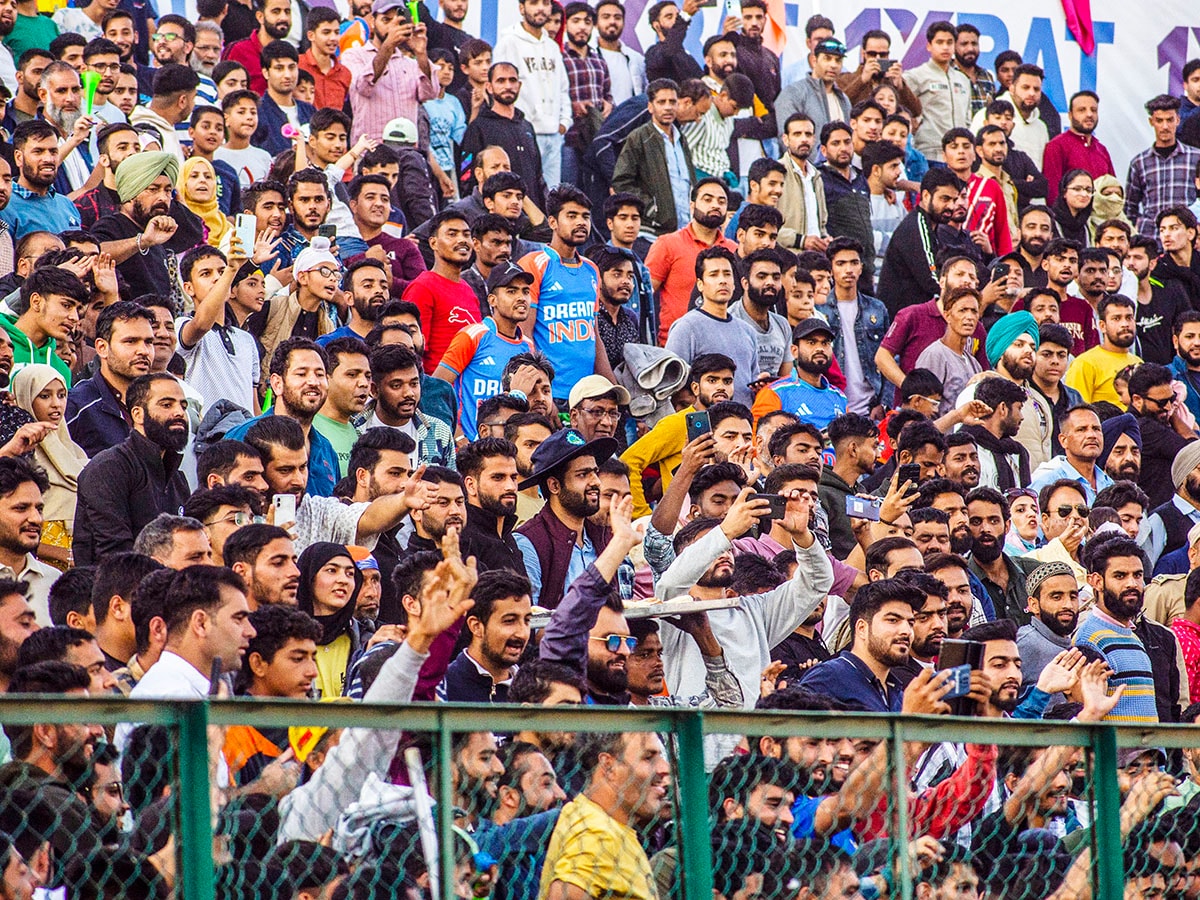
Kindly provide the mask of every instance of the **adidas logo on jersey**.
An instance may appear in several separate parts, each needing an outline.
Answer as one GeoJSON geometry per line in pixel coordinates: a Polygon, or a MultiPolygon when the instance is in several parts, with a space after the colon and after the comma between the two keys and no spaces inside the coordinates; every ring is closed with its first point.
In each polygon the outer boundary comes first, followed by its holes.
{"type": "Polygon", "coordinates": [[[489,355],[481,361],[481,364],[491,366],[496,364],[494,357],[489,355]]]}

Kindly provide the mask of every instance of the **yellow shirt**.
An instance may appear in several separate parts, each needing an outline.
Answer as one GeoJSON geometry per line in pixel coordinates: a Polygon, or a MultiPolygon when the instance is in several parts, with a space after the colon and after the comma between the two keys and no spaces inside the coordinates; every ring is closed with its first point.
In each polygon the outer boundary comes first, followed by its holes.
{"type": "Polygon", "coordinates": [[[351,641],[348,634],[342,634],[328,644],[317,648],[317,663],[318,673],[317,684],[322,698],[339,697],[343,695],[351,648],[351,641]]]}
{"type": "Polygon", "coordinates": [[[632,444],[621,456],[621,460],[629,466],[634,519],[653,513],[646,500],[641,475],[645,469],[657,463],[664,493],[669,486],[673,474],[682,462],[681,452],[687,441],[686,413],[696,411],[692,405],[684,409],[666,416],[652,427],[650,431],[632,444]]]}
{"type": "Polygon", "coordinates": [[[659,900],[648,860],[633,830],[612,818],[600,806],[581,794],[563,807],[548,846],[538,896],[545,900],[554,881],[560,881],[577,887],[593,897],[609,900],[659,900]]]}
{"type": "Polygon", "coordinates": [[[1114,376],[1128,366],[1139,364],[1143,360],[1128,351],[1117,353],[1097,345],[1076,357],[1065,374],[1064,383],[1079,392],[1084,402],[1109,401],[1124,410],[1125,405],[1113,387],[1114,376]]]}

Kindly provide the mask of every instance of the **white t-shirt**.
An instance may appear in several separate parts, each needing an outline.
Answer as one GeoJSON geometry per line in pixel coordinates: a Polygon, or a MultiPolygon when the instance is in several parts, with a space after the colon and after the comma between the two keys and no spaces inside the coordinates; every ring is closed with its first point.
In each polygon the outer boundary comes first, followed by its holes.
{"type": "Polygon", "coordinates": [[[214,159],[220,160],[230,165],[238,174],[239,183],[242,189],[248,188],[256,181],[265,179],[269,172],[272,158],[268,152],[258,147],[250,146],[244,149],[234,149],[227,147],[222,147],[213,152],[214,159]]]}
{"type": "Polygon", "coordinates": [[[849,301],[837,301],[844,349],[842,363],[847,382],[846,394],[848,411],[867,415],[870,410],[870,401],[874,392],[865,380],[863,366],[859,356],[854,327],[859,311],[857,299],[849,301]]]}
{"type": "MultiPolygon", "coordinates": [[[[204,398],[205,408],[211,408],[220,398],[230,399],[251,413],[257,408],[255,388],[260,376],[260,362],[256,340],[247,332],[237,327],[228,327],[223,330],[233,349],[232,354],[226,347],[219,330],[215,327],[202,337],[194,347],[187,348],[179,337],[177,349],[186,364],[185,380],[199,391],[204,398]]],[[[185,323],[191,321],[191,317],[180,317],[175,324],[177,339],[185,323]]]]}

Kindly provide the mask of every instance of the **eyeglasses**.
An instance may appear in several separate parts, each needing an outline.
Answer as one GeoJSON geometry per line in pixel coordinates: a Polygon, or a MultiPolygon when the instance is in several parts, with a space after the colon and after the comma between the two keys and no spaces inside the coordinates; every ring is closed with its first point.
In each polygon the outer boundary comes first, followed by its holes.
{"type": "Polygon", "coordinates": [[[1068,518],[1073,511],[1079,516],[1085,518],[1089,515],[1089,507],[1084,504],[1079,504],[1075,505],[1060,505],[1053,510],[1059,518],[1068,518]]]}
{"type": "Polygon", "coordinates": [[[183,36],[178,34],[157,32],[151,36],[151,40],[156,41],[168,42],[173,41],[179,41],[183,40],[183,36]]]}
{"type": "Polygon", "coordinates": [[[114,781],[103,784],[99,784],[95,786],[95,790],[116,798],[124,799],[123,783],[119,781],[114,781]]]}
{"type": "Polygon", "coordinates": [[[307,270],[311,272],[314,271],[324,278],[331,278],[335,276],[339,273],[339,270],[331,268],[327,266],[322,266],[312,270],[307,270]]]}
{"type": "Polygon", "coordinates": [[[247,512],[238,511],[204,524],[208,527],[223,522],[241,527],[253,523],[258,523],[266,520],[262,517],[253,515],[247,512]]]}
{"type": "Polygon", "coordinates": [[[1089,186],[1069,186],[1066,191],[1087,194],[1094,194],[1094,188],[1089,186]]]}
{"type": "Polygon", "coordinates": [[[942,398],[925,395],[913,394],[915,395],[910,395],[910,400],[915,399],[923,400],[933,406],[938,406],[942,403],[942,398]]]}
{"type": "Polygon", "coordinates": [[[866,51],[862,51],[862,56],[869,59],[883,59],[887,58],[890,51],[866,51]]]}
{"type": "Polygon", "coordinates": [[[615,409],[611,410],[600,408],[589,408],[581,407],[581,412],[593,420],[597,421],[606,420],[616,422],[620,420],[620,411],[615,409]]]}
{"type": "Polygon", "coordinates": [[[119,72],[121,67],[119,63],[104,64],[102,63],[94,63],[88,64],[88,68],[100,72],[119,72]]]}
{"type": "Polygon", "coordinates": [[[589,636],[589,640],[604,642],[608,652],[617,653],[620,649],[623,642],[628,651],[632,653],[638,645],[638,638],[627,635],[610,634],[603,637],[589,636]]]}

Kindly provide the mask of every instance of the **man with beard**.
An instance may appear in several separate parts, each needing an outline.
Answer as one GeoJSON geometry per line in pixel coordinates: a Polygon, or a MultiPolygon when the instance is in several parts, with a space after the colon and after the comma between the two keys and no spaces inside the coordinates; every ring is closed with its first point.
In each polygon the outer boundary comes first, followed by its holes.
{"type": "MultiPolygon", "coordinates": [[[[96,820],[79,794],[86,783],[93,753],[106,734],[100,725],[81,723],[54,723],[23,725],[5,723],[4,731],[12,747],[12,761],[0,768],[0,787],[6,807],[14,802],[14,796],[25,798],[21,809],[43,802],[54,812],[54,825],[47,833],[51,854],[61,860],[46,872],[53,883],[59,883],[65,863],[77,853],[102,854],[96,820]]],[[[84,667],[61,661],[44,661],[23,668],[17,672],[9,689],[13,694],[54,695],[78,698],[89,697],[90,678],[84,667]]],[[[2,594],[19,593],[19,585],[4,581],[0,586],[2,594]]]]}
{"type": "MultiPolygon", "coordinates": [[[[403,240],[388,233],[385,228],[390,219],[391,207],[390,183],[384,175],[363,175],[352,180],[348,186],[349,208],[359,233],[369,247],[380,249],[367,252],[372,256],[382,253],[391,272],[390,294],[393,299],[400,299],[413,279],[425,271],[425,263],[413,241],[403,240]]],[[[365,331],[359,335],[365,337],[365,331]]]]}
{"type": "Polygon", "coordinates": [[[512,224],[502,215],[489,212],[477,217],[470,228],[475,258],[473,265],[463,273],[463,280],[470,285],[476,296],[482,313],[486,316],[491,314],[487,298],[487,278],[496,267],[511,261],[515,239],[512,224]]]}
{"type": "MultiPolygon", "coordinates": [[[[15,74],[16,92],[4,109],[3,126],[11,135],[18,124],[38,118],[40,103],[38,91],[42,74],[55,57],[44,48],[46,44],[38,41],[37,45],[21,51],[15,74]]],[[[45,22],[44,16],[41,21],[45,22]]]]}
{"type": "Polygon", "coordinates": [[[123,123],[102,126],[96,137],[96,146],[98,151],[97,166],[103,172],[102,183],[77,197],[75,203],[80,215],[82,228],[90,230],[101,217],[119,212],[120,204],[116,189],[115,172],[121,162],[140,151],[138,133],[133,127],[123,123]]]}
{"type": "MultiPolygon", "coordinates": [[[[819,133],[820,148],[825,160],[817,167],[822,177],[828,214],[826,225],[830,235],[856,239],[864,247],[864,256],[873,261],[875,256],[874,235],[871,223],[870,188],[866,176],[855,163],[854,137],[851,127],[840,121],[826,123],[819,133]]],[[[864,292],[873,291],[874,265],[862,278],[861,286],[864,292]]]]}
{"type": "Polygon", "coordinates": [[[1104,435],[1099,417],[1094,408],[1086,404],[1071,408],[1063,421],[1061,439],[1064,453],[1055,457],[1038,467],[1032,474],[1028,487],[1035,491],[1058,479],[1071,478],[1078,480],[1085,493],[1085,499],[1089,506],[1094,506],[1097,492],[1111,486],[1114,482],[1099,464],[1104,445],[1104,435]]]}
{"type": "Polygon", "coordinates": [[[1027,395],[1025,388],[1004,378],[985,378],[976,384],[975,398],[989,407],[992,412],[977,424],[964,426],[962,430],[974,438],[980,451],[980,484],[1003,491],[1028,484],[1030,476],[1029,452],[1016,438],[1022,425],[1027,395]]]}
{"type": "Polygon", "coordinates": [[[786,153],[781,161],[786,168],[782,194],[776,204],[785,219],[778,237],[778,243],[784,247],[798,251],[823,252],[828,241],[827,213],[823,180],[810,158],[815,140],[814,122],[805,113],[793,113],[784,124],[781,139],[786,153]]]}
{"type": "MultiPolygon", "coordinates": [[[[1134,370],[1129,382],[1130,408],[1136,417],[1141,436],[1141,472],[1137,480],[1139,486],[1149,495],[1151,506],[1156,508],[1171,501],[1170,485],[1174,483],[1177,491],[1180,483],[1167,475],[1175,471],[1175,462],[1185,447],[1190,445],[1177,428],[1176,398],[1171,370],[1152,363],[1145,363],[1134,370]]],[[[1171,542],[1174,548],[1183,545],[1182,534],[1176,534],[1171,542]]],[[[1157,561],[1158,552],[1150,552],[1152,566],[1157,561]]],[[[1179,505],[1180,511],[1188,512],[1188,504],[1179,505]]],[[[1184,532],[1190,527],[1177,522],[1184,532]]]]}
{"type": "MultiPolygon", "coordinates": [[[[340,466],[337,454],[332,445],[321,433],[312,428],[313,419],[325,403],[328,395],[328,357],[325,350],[306,338],[292,337],[279,343],[271,356],[269,370],[270,387],[275,398],[274,406],[266,412],[237,426],[225,434],[226,439],[243,440],[254,425],[263,419],[279,415],[295,420],[302,428],[307,443],[306,476],[306,494],[327,497],[332,495],[334,486],[339,478],[340,466]]],[[[362,541],[347,541],[361,545],[362,541]]]]}
{"type": "Polygon", "coordinates": [[[524,560],[512,535],[516,520],[518,468],[516,448],[511,442],[500,438],[485,437],[464,445],[457,452],[457,467],[462,476],[467,501],[466,520],[459,533],[464,554],[475,557],[480,571],[503,569],[524,574],[524,560]]]}
{"type": "Polygon", "coordinates": [[[186,125],[189,121],[194,107],[198,88],[200,84],[199,76],[186,65],[168,64],[155,70],[152,99],[148,106],[138,106],[130,116],[130,124],[148,124],[153,126],[162,137],[163,150],[170,153],[177,159],[182,160],[184,156],[180,136],[186,136],[186,125]],[[179,131],[180,123],[184,123],[184,131],[179,131]]]}
{"type": "Polygon", "coordinates": [[[134,429],[123,443],[98,453],[80,473],[78,503],[74,526],[74,551],[79,565],[89,565],[107,554],[132,550],[135,537],[158,513],[178,511],[191,492],[180,466],[189,435],[185,393],[179,382],[169,374],[148,374],[134,379],[125,393],[124,402],[134,429]]]}
{"type": "Polygon", "coordinates": [[[992,237],[994,250],[997,256],[1006,256],[1013,251],[1012,237],[1019,233],[1019,208],[1020,200],[1016,184],[1005,167],[1010,148],[1008,140],[1002,128],[992,125],[984,125],[973,138],[979,165],[973,179],[983,184],[970,184],[968,191],[971,196],[984,185],[992,187],[1003,203],[1003,210],[998,203],[994,213],[992,237]]]}
{"type": "Polygon", "coordinates": [[[1039,566],[1026,577],[1030,621],[1018,629],[1016,641],[1022,662],[1022,690],[1027,689],[1036,683],[1043,669],[1061,653],[1072,648],[1074,634],[1079,618],[1079,586],[1072,568],[1064,562],[1052,561],[1039,566]]]}
{"type": "Polygon", "coordinates": [[[644,56],[620,40],[625,26],[625,11],[619,0],[602,0],[595,6],[597,46],[601,56],[607,67],[611,82],[612,104],[617,105],[645,91],[647,80],[644,56]]]}
{"type": "Polygon", "coordinates": [[[0,212],[0,218],[7,225],[14,243],[34,230],[47,230],[58,233],[80,228],[80,216],[70,199],[56,190],[54,186],[59,173],[60,154],[58,133],[54,126],[42,120],[33,120],[19,124],[11,137],[17,176],[9,202],[0,212]]]}
{"type": "MultiPolygon", "coordinates": [[[[846,52],[845,46],[831,35],[814,46],[811,53],[812,71],[810,75],[783,88],[773,103],[777,119],[786,128],[793,115],[804,114],[812,122],[814,134],[821,134],[826,123],[850,121],[851,102],[837,84],[846,52]]],[[[815,164],[820,157],[817,148],[813,147],[809,153],[809,161],[815,164]]],[[[785,132],[781,129],[781,140],[785,132]]]]}
{"type": "Polygon", "coordinates": [[[1144,554],[1136,543],[1122,536],[1102,541],[1088,553],[1087,580],[1093,591],[1096,605],[1079,623],[1074,642],[1076,646],[1100,654],[1111,670],[1110,682],[1114,688],[1124,685],[1125,690],[1115,708],[1104,719],[1112,723],[1152,723],[1160,720],[1152,663],[1145,644],[1134,631],[1134,623],[1141,613],[1144,600],[1144,554]]]}
{"type": "MultiPolygon", "coordinates": [[[[1099,343],[1095,312],[1087,301],[1069,292],[1070,287],[1077,278],[1081,248],[1078,242],[1063,238],[1055,238],[1046,244],[1042,255],[1041,268],[1046,278],[1046,288],[1057,295],[1059,308],[1058,321],[1071,332],[1073,340],[1072,352],[1077,356],[1099,343]]],[[[1013,304],[1013,309],[1019,311],[1027,308],[1026,297],[1013,304]]],[[[1026,217],[1025,221],[1036,225],[1026,217]]]]}
{"type": "MultiPolygon", "coordinates": [[[[35,554],[38,548],[42,523],[42,495],[48,488],[46,477],[41,470],[20,456],[0,459],[0,579],[21,581],[28,605],[42,622],[49,622],[49,591],[61,571],[38,560],[35,554]]],[[[18,622],[20,613],[15,606],[7,612],[17,615],[18,622]]]]}
{"type": "Polygon", "coordinates": [[[659,623],[653,618],[647,617],[630,620],[628,630],[638,643],[626,660],[627,688],[632,706],[699,706],[704,708],[725,707],[740,708],[743,704],[740,686],[726,666],[721,648],[711,630],[706,613],[678,617],[679,626],[693,636],[701,650],[706,666],[705,691],[695,696],[677,696],[665,694],[665,672],[659,623]]]}
{"type": "Polygon", "coordinates": [[[699,355],[693,359],[689,377],[689,389],[694,398],[691,405],[662,419],[655,427],[632,444],[622,455],[622,461],[629,465],[635,516],[640,517],[651,513],[645,494],[642,473],[656,464],[662,476],[662,490],[666,493],[683,460],[683,451],[688,442],[687,436],[686,417],[689,413],[705,411],[715,404],[731,400],[736,366],[728,356],[720,353],[699,355]]]}
{"type": "Polygon", "coordinates": [[[733,402],[749,405],[754,399],[753,384],[770,379],[759,364],[757,335],[751,326],[729,314],[728,307],[732,300],[737,260],[733,253],[722,247],[711,247],[701,251],[695,259],[695,282],[701,303],[673,323],[665,345],[667,351],[675,354],[689,364],[698,357],[710,353],[725,353],[736,363],[733,402]]]}
{"type": "Polygon", "coordinates": [[[434,216],[430,223],[429,243],[434,255],[434,264],[432,270],[422,273],[410,283],[404,293],[404,300],[416,304],[424,331],[426,350],[423,360],[425,374],[432,375],[455,334],[465,326],[477,323],[481,320],[479,303],[472,289],[462,278],[462,272],[470,263],[472,250],[469,225],[462,213],[446,210],[434,216]]]}
{"type": "Polygon", "coordinates": [[[83,115],[80,78],[76,68],[64,62],[53,62],[44,70],[38,89],[44,120],[54,126],[62,142],[59,151],[60,169],[54,186],[61,194],[78,194],[93,182],[92,159],[88,143],[90,132],[98,120],[83,115]]]}
{"type": "Polygon", "coordinates": [[[1195,386],[1200,385],[1200,312],[1190,310],[1179,314],[1174,321],[1172,338],[1175,354],[1169,368],[1177,380],[1188,386],[1186,401],[1187,409],[1195,415],[1200,413],[1200,390],[1195,386]]]}
{"type": "Polygon", "coordinates": [[[1068,103],[1069,129],[1051,138],[1044,150],[1042,169],[1048,182],[1047,204],[1053,206],[1058,196],[1059,183],[1065,173],[1077,169],[1087,171],[1094,179],[1104,175],[1114,175],[1115,171],[1108,150],[1094,135],[1099,120],[1098,111],[1099,97],[1094,91],[1084,90],[1072,95],[1068,103]]]}
{"type": "Polygon", "coordinates": [[[519,260],[519,266],[533,276],[530,304],[534,314],[529,330],[534,344],[547,356],[556,371],[551,387],[553,399],[561,405],[569,396],[572,387],[583,377],[595,373],[616,381],[602,343],[597,338],[594,319],[600,278],[597,266],[578,252],[591,235],[591,201],[580,189],[564,183],[551,190],[547,198],[546,215],[553,236],[545,249],[527,254],[519,260]]]}
{"type": "Polygon", "coordinates": [[[845,413],[832,420],[828,425],[829,439],[836,456],[834,466],[823,469],[820,474],[820,504],[824,509],[829,521],[829,538],[834,556],[844,561],[857,545],[851,521],[846,509],[847,498],[855,494],[859,479],[873,472],[877,462],[879,446],[878,428],[870,418],[854,413],[845,413]]]}
{"type": "Polygon", "coordinates": [[[1003,552],[1010,519],[1008,504],[1000,492],[990,487],[977,487],[966,496],[968,523],[972,539],[969,569],[983,583],[997,619],[1007,618],[1022,626],[1029,621],[1029,613],[1025,610],[1028,597],[1027,576],[1040,565],[1037,561],[1022,557],[1011,557],[1003,552]]]}
{"type": "MultiPolygon", "coordinates": [[[[449,664],[439,692],[440,698],[452,702],[491,703],[508,701],[508,689],[530,637],[531,607],[530,582],[524,575],[502,569],[483,573],[471,594],[474,604],[465,624],[470,636],[469,645],[449,664]]],[[[430,509],[436,508],[439,501],[435,498],[430,509]]]]}
{"type": "MultiPolygon", "coordinates": [[[[516,104],[522,85],[516,65],[506,62],[493,65],[489,70],[486,91],[490,104],[484,103],[467,127],[459,146],[464,159],[474,158],[472,172],[477,192],[490,175],[502,170],[512,172],[519,176],[535,211],[544,208],[546,185],[543,179],[543,164],[540,154],[536,151],[538,139],[531,124],[516,104]]],[[[474,199],[478,214],[482,199],[473,191],[470,197],[452,207],[466,213],[462,206],[474,199]]]]}
{"type": "Polygon", "coordinates": [[[946,450],[943,462],[945,478],[963,485],[968,491],[980,485],[980,466],[977,443],[971,435],[957,432],[946,435],[946,450]]]}
{"type": "Polygon", "coordinates": [[[641,282],[637,267],[642,265],[632,250],[605,246],[598,249],[592,256],[600,275],[596,326],[599,339],[604,348],[610,367],[614,369],[624,362],[624,346],[629,343],[641,343],[641,327],[635,286],[641,282]]]}
{"type": "Polygon", "coordinates": [[[1132,413],[1124,413],[1105,420],[1101,423],[1104,436],[1104,446],[1097,463],[1114,482],[1124,480],[1135,482],[1139,480],[1141,468],[1142,440],[1139,421],[1132,413]]]}
{"type": "MultiPolygon", "coordinates": [[[[532,455],[540,445],[556,431],[559,423],[540,413],[531,411],[512,416],[505,424],[504,432],[505,438],[516,447],[516,462],[518,473],[522,478],[528,478],[533,472],[532,455]]],[[[545,501],[535,483],[518,490],[516,512],[518,525],[525,523],[543,508],[545,501]]]]}
{"type": "Polygon", "coordinates": [[[115,185],[120,205],[119,211],[102,217],[90,231],[101,243],[101,251],[111,255],[132,296],[147,294],[174,296],[181,293],[172,272],[175,266],[174,255],[201,242],[202,224],[197,216],[178,203],[173,203],[174,184],[179,172],[179,159],[167,152],[135,153],[124,161],[115,177],[115,185]]]}
{"type": "MultiPolygon", "coordinates": [[[[1049,211],[1043,206],[1030,206],[1022,209],[1019,220],[1019,240],[1017,248],[1024,281],[1024,288],[1048,287],[1048,274],[1043,264],[1045,253],[1051,242],[1055,240],[1056,228],[1049,211]]],[[[1061,294],[1056,286],[1055,290],[1061,294]]]]}
{"type": "Polygon", "coordinates": [[[903,307],[938,296],[939,286],[935,279],[937,250],[936,228],[949,220],[963,186],[959,178],[948,169],[934,167],[922,179],[919,205],[896,227],[884,257],[876,294],[885,304],[893,319],[903,307]]]}
{"type": "MultiPolygon", "coordinates": [[[[1009,90],[997,96],[996,101],[1007,101],[1012,104],[1016,113],[1010,137],[1015,147],[1028,155],[1038,168],[1042,168],[1044,152],[1050,138],[1046,123],[1042,119],[1039,107],[1042,100],[1042,89],[1045,73],[1040,67],[1032,64],[1021,64],[1015,70],[1009,90]]],[[[984,109],[976,112],[971,122],[972,129],[977,131],[984,126],[988,111],[984,109]]]]}
{"type": "Polygon", "coordinates": [[[774,411],[783,410],[798,415],[803,410],[805,420],[824,430],[834,418],[846,413],[847,403],[845,395],[826,378],[833,360],[832,350],[834,334],[823,318],[811,317],[800,321],[793,329],[791,351],[795,364],[791,374],[774,382],[759,390],[754,400],[753,411],[755,421],[774,411]]]}
{"type": "Polygon", "coordinates": [[[522,329],[529,314],[533,275],[506,259],[493,268],[488,278],[487,301],[492,313],[481,323],[465,327],[453,337],[433,376],[455,386],[460,414],[457,433],[466,441],[475,440],[478,430],[478,407],[481,401],[499,393],[505,367],[517,354],[535,351],[532,342],[522,329]]]}
{"type": "Polygon", "coordinates": [[[370,375],[367,346],[356,337],[343,337],[324,345],[330,360],[330,370],[328,374],[328,394],[325,402],[313,420],[313,427],[326,437],[334,447],[339,459],[339,479],[349,474],[348,467],[353,447],[359,437],[359,432],[351,420],[362,413],[369,399],[370,375]]]}
{"type": "MultiPolygon", "coordinates": [[[[90,41],[84,50],[84,71],[98,74],[100,79],[95,91],[91,117],[100,125],[126,122],[126,114],[110,99],[115,88],[120,70],[120,48],[114,43],[104,38],[97,38],[90,41]]],[[[89,154],[94,146],[89,135],[87,147],[89,154]]]]}
{"type": "Polygon", "coordinates": [[[133,379],[150,373],[155,354],[152,312],[132,302],[122,300],[104,309],[96,321],[96,349],[100,366],[91,378],[76,385],[69,391],[65,419],[74,441],[91,457],[125,440],[130,431],[130,418],[124,404],[124,398],[133,379]]]}
{"type": "Polygon", "coordinates": [[[1077,356],[1067,371],[1063,383],[1079,392],[1085,402],[1107,401],[1120,407],[1122,400],[1112,385],[1118,372],[1142,362],[1141,358],[1129,351],[1136,338],[1136,314],[1134,301],[1120,294],[1103,294],[1097,309],[1101,339],[1100,344],[1077,356]]]}
{"type": "Polygon", "coordinates": [[[972,115],[990,104],[996,96],[996,85],[992,75],[985,67],[977,65],[980,53],[980,32],[977,26],[969,23],[961,23],[956,26],[956,35],[954,45],[954,58],[951,64],[953,68],[967,77],[971,84],[970,111],[972,115]]]}
{"type": "Polygon", "coordinates": [[[980,602],[974,596],[972,583],[979,581],[969,570],[968,563],[959,555],[951,553],[933,552],[925,556],[925,571],[939,580],[947,587],[947,603],[946,638],[961,639],[963,632],[974,624],[981,624],[987,621],[980,602]]]}
{"type": "Polygon", "coordinates": [[[261,97],[266,91],[267,85],[262,66],[261,57],[264,47],[272,41],[285,39],[291,29],[292,6],[290,0],[264,0],[254,13],[259,26],[250,36],[226,47],[223,58],[241,64],[249,74],[248,88],[261,97]]]}
{"type": "MultiPolygon", "coordinates": [[[[1194,313],[1187,295],[1179,281],[1171,279],[1164,281],[1152,276],[1158,264],[1157,243],[1152,239],[1139,235],[1129,240],[1129,248],[1124,257],[1125,269],[1136,277],[1137,327],[1138,344],[1141,356],[1148,362],[1173,366],[1186,381],[1187,366],[1185,361],[1173,362],[1177,350],[1168,338],[1168,328],[1173,328],[1178,335],[1183,317],[1194,313]]],[[[1193,389],[1188,391],[1189,408],[1200,401],[1193,389]]]]}
{"type": "MultiPolygon", "coordinates": [[[[658,342],[665,345],[671,325],[691,308],[691,299],[697,287],[696,260],[702,250],[720,247],[736,254],[737,244],[725,237],[722,231],[728,211],[728,191],[722,180],[711,178],[698,181],[691,192],[691,221],[673,233],[661,234],[654,242],[646,256],[646,265],[650,272],[653,287],[660,300],[658,342]]],[[[622,189],[638,193],[631,185],[625,185],[622,189]]]]}
{"type": "Polygon", "coordinates": [[[515,532],[514,537],[532,582],[533,600],[538,605],[551,609],[558,607],[565,591],[604,550],[611,537],[612,531],[588,521],[599,509],[601,488],[597,467],[617,450],[617,441],[602,437],[588,443],[579,432],[569,428],[557,432],[542,442],[532,455],[533,472],[518,485],[521,489],[537,484],[546,502],[545,506],[515,532]]]}
{"type": "Polygon", "coordinates": [[[760,372],[772,379],[789,375],[792,368],[790,349],[792,330],[786,319],[774,311],[779,300],[782,286],[782,271],[777,250],[764,248],[753,252],[741,259],[741,285],[744,296],[729,308],[731,316],[749,325],[756,334],[760,372]]]}
{"type": "Polygon", "coordinates": [[[948,597],[949,589],[943,582],[921,570],[903,570],[897,574],[897,580],[917,588],[925,593],[925,604],[916,610],[913,623],[913,634],[908,661],[902,666],[913,678],[923,670],[933,667],[947,634],[948,597]]]}
{"type": "Polygon", "coordinates": [[[349,338],[365,341],[377,323],[379,313],[388,300],[387,270],[383,262],[373,257],[362,257],[347,266],[341,280],[343,289],[349,293],[351,302],[348,323],[316,339],[317,344],[324,347],[337,339],[349,338]]]}
{"type": "Polygon", "coordinates": [[[853,636],[852,644],[832,659],[814,666],[801,680],[800,687],[835,698],[867,712],[897,712],[901,710],[903,689],[906,681],[900,670],[908,661],[914,630],[915,615],[926,603],[926,595],[922,589],[899,579],[884,579],[859,588],[851,602],[849,620],[853,636]]]}
{"type": "Polygon", "coordinates": [[[414,530],[408,541],[408,546],[401,558],[414,553],[431,551],[440,553],[441,542],[449,530],[460,534],[465,523],[466,513],[465,492],[461,477],[456,471],[441,466],[431,465],[424,468],[421,479],[431,485],[429,506],[423,510],[413,510],[411,514],[414,530]]]}
{"type": "Polygon", "coordinates": [[[400,344],[379,345],[370,354],[370,362],[374,407],[365,427],[387,426],[398,429],[414,440],[417,449],[413,458],[413,469],[422,463],[454,468],[454,439],[450,426],[443,420],[420,411],[419,406],[422,393],[420,363],[414,351],[400,344]]]}

